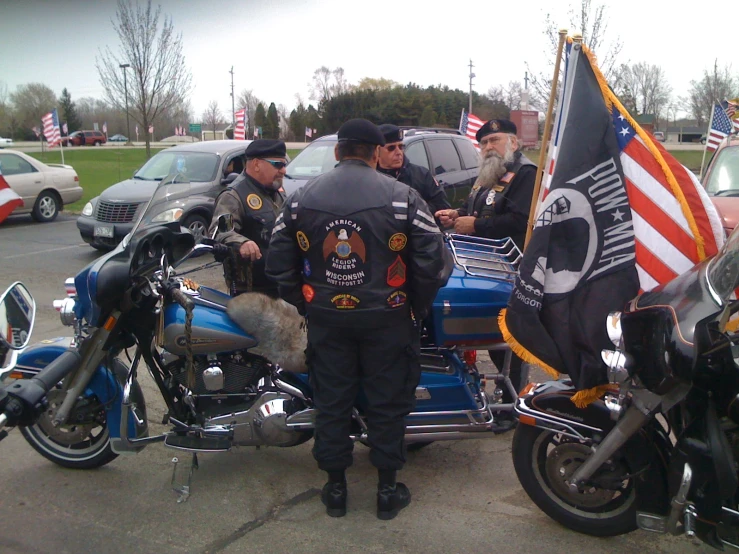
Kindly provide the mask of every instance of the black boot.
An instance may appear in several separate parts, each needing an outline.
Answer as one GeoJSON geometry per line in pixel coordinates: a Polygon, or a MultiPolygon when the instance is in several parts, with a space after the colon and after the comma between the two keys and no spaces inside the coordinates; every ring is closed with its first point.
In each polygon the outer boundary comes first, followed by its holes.
{"type": "Polygon", "coordinates": [[[346,513],[347,491],[347,485],[343,471],[337,472],[328,472],[329,476],[329,481],[324,485],[321,495],[321,499],[326,508],[326,513],[331,517],[343,517],[346,513]]]}
{"type": "Polygon", "coordinates": [[[393,485],[380,483],[378,486],[377,501],[377,517],[382,520],[390,520],[394,518],[398,515],[399,511],[409,505],[411,500],[411,494],[407,486],[402,483],[398,482],[393,485]]]}

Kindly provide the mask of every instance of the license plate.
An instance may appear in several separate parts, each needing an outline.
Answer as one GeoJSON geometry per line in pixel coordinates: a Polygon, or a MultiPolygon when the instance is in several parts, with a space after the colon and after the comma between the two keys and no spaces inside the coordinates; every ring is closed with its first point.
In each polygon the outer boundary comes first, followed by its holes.
{"type": "Polygon", "coordinates": [[[114,230],[112,226],[96,226],[94,229],[94,236],[98,237],[113,238],[114,236],[114,230]]]}

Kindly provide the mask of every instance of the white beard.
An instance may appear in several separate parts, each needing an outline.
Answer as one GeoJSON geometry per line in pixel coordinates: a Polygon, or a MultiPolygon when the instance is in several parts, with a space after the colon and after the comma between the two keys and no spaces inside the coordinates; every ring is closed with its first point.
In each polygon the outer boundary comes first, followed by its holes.
{"type": "Polygon", "coordinates": [[[515,157],[515,153],[509,141],[506,147],[505,156],[501,156],[495,151],[490,151],[483,159],[480,167],[480,171],[477,179],[474,185],[484,188],[490,188],[499,182],[500,179],[504,176],[507,171],[506,165],[513,164],[515,157]]]}

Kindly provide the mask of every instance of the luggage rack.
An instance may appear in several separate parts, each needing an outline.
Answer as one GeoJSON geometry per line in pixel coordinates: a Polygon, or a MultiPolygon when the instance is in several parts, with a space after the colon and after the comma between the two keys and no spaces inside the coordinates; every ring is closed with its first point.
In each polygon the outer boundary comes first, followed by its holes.
{"type": "Polygon", "coordinates": [[[510,238],[500,239],[490,239],[465,235],[449,234],[447,238],[456,264],[462,267],[468,275],[492,278],[513,282],[518,273],[518,269],[522,255],[515,243],[510,238]]]}

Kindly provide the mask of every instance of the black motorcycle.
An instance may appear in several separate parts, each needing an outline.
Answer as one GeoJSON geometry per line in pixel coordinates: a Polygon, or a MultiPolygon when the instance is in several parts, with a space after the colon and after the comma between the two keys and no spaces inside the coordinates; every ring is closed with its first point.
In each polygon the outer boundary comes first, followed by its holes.
{"type": "Polygon", "coordinates": [[[622,312],[610,314],[606,325],[616,349],[602,351],[611,386],[605,397],[580,410],[570,400],[576,389],[566,379],[526,387],[515,405],[519,423],[514,436],[512,453],[517,476],[528,495],[547,515],[570,529],[596,536],[613,536],[637,529],[697,537],[719,550],[727,546],[739,548],[739,501],[736,458],[739,453],[739,350],[739,336],[734,331],[739,307],[735,292],[739,284],[739,232],[732,233],[720,253],[672,281],[629,301],[622,312]]]}

